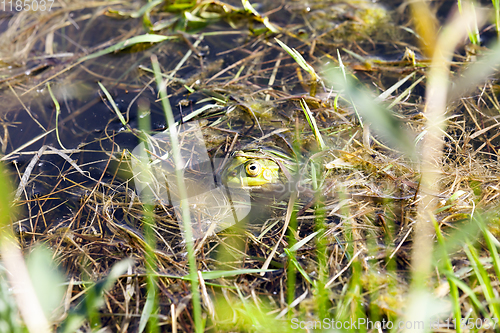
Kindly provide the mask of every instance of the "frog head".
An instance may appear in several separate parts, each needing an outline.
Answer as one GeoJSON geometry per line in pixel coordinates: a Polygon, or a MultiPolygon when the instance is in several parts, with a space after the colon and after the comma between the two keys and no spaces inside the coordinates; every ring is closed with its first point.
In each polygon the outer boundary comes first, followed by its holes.
{"type": "Polygon", "coordinates": [[[254,152],[248,152],[238,151],[233,154],[233,159],[228,166],[222,176],[222,179],[226,186],[254,190],[275,190],[276,186],[282,186],[285,182],[285,178],[278,159],[270,153],[260,151],[254,152]]]}

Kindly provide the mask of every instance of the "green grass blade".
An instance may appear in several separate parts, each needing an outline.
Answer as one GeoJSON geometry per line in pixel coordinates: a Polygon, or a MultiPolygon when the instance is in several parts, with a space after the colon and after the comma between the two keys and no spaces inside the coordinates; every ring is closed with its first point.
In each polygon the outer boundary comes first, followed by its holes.
{"type": "Polygon", "coordinates": [[[248,0],[241,0],[243,6],[246,11],[252,14],[260,21],[261,21],[268,30],[274,33],[279,33],[279,29],[270,22],[268,17],[262,17],[255,9],[248,0]]]}
{"type": "Polygon", "coordinates": [[[494,235],[488,230],[486,221],[481,214],[475,214],[474,219],[477,224],[481,230],[491,257],[493,262],[493,266],[497,277],[500,277],[500,259],[497,248],[497,245],[500,244],[494,235]]]}
{"type": "Polygon", "coordinates": [[[489,76],[497,70],[496,68],[500,63],[500,42],[493,44],[490,48],[480,59],[469,66],[467,70],[464,71],[459,79],[453,82],[453,89],[449,92],[448,101],[455,101],[471,90],[476,89],[478,85],[482,84],[489,76]]]}
{"type": "Polygon", "coordinates": [[[465,249],[466,254],[469,259],[474,270],[476,276],[481,286],[483,293],[485,297],[488,302],[490,309],[496,318],[500,318],[500,311],[497,303],[495,303],[495,295],[492,287],[490,278],[487,272],[484,267],[480,261],[478,254],[476,250],[470,242],[467,242],[465,249]]]}
{"type": "Polygon", "coordinates": [[[141,314],[138,331],[140,333],[142,333],[146,327],[146,326],[150,319],[151,315],[155,309],[156,299],[156,293],[153,291],[148,291],[147,297],[141,314]]]}
{"type": "MultiPolygon", "coordinates": [[[[345,82],[347,85],[347,77],[345,67],[342,61],[342,59],[340,55],[340,52],[337,48],[337,54],[339,65],[339,67],[343,76],[345,82]]],[[[357,107],[351,97],[351,104],[353,107],[355,112],[361,128],[364,128],[364,125],[360,115],[357,109],[357,107]]]]}
{"type": "MultiPolygon", "coordinates": [[[[438,242],[443,252],[444,252],[442,258],[444,258],[444,270],[447,277],[448,282],[450,289],[451,300],[453,309],[454,316],[457,323],[459,323],[461,319],[461,309],[458,290],[457,286],[454,280],[448,277],[453,275],[453,267],[451,261],[448,256],[446,252],[445,241],[438,224],[433,215],[431,218],[434,225],[435,230],[438,242]]],[[[456,329],[457,333],[461,333],[461,325],[457,325],[456,329]]]]}
{"type": "MultiPolygon", "coordinates": [[[[157,294],[157,286],[156,282],[157,278],[156,270],[157,264],[157,259],[154,252],[156,241],[154,228],[155,224],[153,194],[150,188],[148,187],[142,192],[143,198],[143,226],[145,241],[145,248],[147,282],[147,297],[140,320],[139,326],[139,330],[143,331],[148,323],[149,332],[158,332],[158,321],[157,317],[151,315],[158,305],[157,294]]],[[[144,145],[149,145],[150,139],[147,134],[151,131],[151,124],[149,104],[143,103],[138,105],[138,111],[139,115],[138,124],[141,131],[140,138],[144,145]]],[[[144,172],[143,177],[145,182],[150,183],[153,181],[151,173],[151,166],[148,162],[148,154],[144,151],[140,151],[141,156],[140,160],[142,164],[141,169],[144,172]]]]}
{"type": "MultiPolygon", "coordinates": [[[[264,272],[264,273],[271,272],[275,271],[275,269],[239,269],[235,270],[222,270],[212,271],[200,272],[204,280],[210,280],[214,279],[232,277],[240,275],[249,274],[256,274],[264,272]]],[[[190,275],[182,276],[160,275],[161,277],[165,277],[177,279],[181,279],[189,281],[192,281],[192,277],[190,275]]]]}
{"type": "Polygon", "coordinates": [[[471,300],[474,305],[482,312],[485,317],[489,317],[487,309],[485,308],[472,289],[465,283],[459,279],[453,274],[448,272],[447,274],[446,272],[447,279],[452,280],[471,300]]]}
{"type": "Polygon", "coordinates": [[[497,277],[500,277],[500,259],[495,243],[498,242],[494,236],[491,232],[484,228],[483,233],[484,233],[484,237],[491,256],[493,260],[493,264],[495,271],[497,277]]]}
{"type": "Polygon", "coordinates": [[[301,275],[303,276],[306,281],[312,285],[313,283],[312,279],[309,277],[295,257],[292,252],[288,249],[284,249],[285,252],[288,256],[290,261],[301,275]]]}
{"type": "Polygon", "coordinates": [[[378,135],[386,140],[389,145],[400,150],[409,156],[415,156],[415,147],[412,140],[413,135],[406,130],[402,121],[395,117],[390,110],[375,102],[369,91],[355,84],[349,76],[344,76],[343,71],[337,68],[328,68],[328,81],[334,88],[343,89],[359,113],[368,123],[372,124],[372,128],[378,135]]]}
{"type": "Polygon", "coordinates": [[[77,60],[80,62],[96,58],[101,56],[119,51],[137,44],[146,43],[157,43],[172,39],[177,39],[177,36],[166,36],[151,34],[144,34],[146,35],[135,36],[111,46],[106,48],[105,49],[83,57],[77,60]]]}
{"type": "Polygon", "coordinates": [[[310,127],[313,132],[319,148],[320,150],[324,150],[326,147],[325,143],[319,130],[316,122],[314,117],[311,112],[307,104],[304,100],[305,99],[301,99],[300,103],[303,110],[306,118],[310,127]]]}
{"type": "Polygon", "coordinates": [[[99,82],[98,83],[99,87],[101,88],[116,114],[123,125],[123,126],[127,126],[127,123],[121,112],[118,108],[112,97],[105,87],[99,82]]]}
{"type": "Polygon", "coordinates": [[[313,80],[317,80],[318,76],[315,71],[313,67],[307,63],[300,53],[294,49],[289,47],[278,39],[276,37],[275,40],[292,58],[293,58],[301,68],[307,72],[311,75],[313,80]]]}
{"type": "MultiPolygon", "coordinates": [[[[473,44],[475,45],[479,44],[479,33],[477,27],[477,21],[476,24],[476,33],[473,33],[470,27],[471,26],[467,26],[467,32],[469,37],[469,41],[473,44]]],[[[457,0],[457,6],[460,14],[462,14],[463,10],[462,8],[462,4],[461,0],[457,0]]],[[[473,5],[472,1],[471,4],[472,8],[474,8],[473,5]]]]}
{"type": "Polygon", "coordinates": [[[291,247],[288,250],[292,252],[296,252],[298,250],[307,243],[311,240],[317,235],[324,230],[319,230],[315,232],[302,239],[302,240],[296,243],[291,247]]]}
{"type": "Polygon", "coordinates": [[[55,124],[56,137],[58,142],[63,149],[66,150],[66,149],[62,143],[59,136],[58,125],[58,120],[61,112],[60,107],[60,106],[51,89],[50,84],[51,83],[47,83],[47,87],[52,100],[55,106],[56,110],[56,126],[55,124]]]}
{"type": "Polygon", "coordinates": [[[495,12],[495,23],[497,34],[497,38],[500,39],[500,0],[492,0],[492,2],[495,12]]]}
{"type": "Polygon", "coordinates": [[[186,239],[186,246],[188,254],[189,274],[191,282],[191,286],[193,310],[193,314],[195,325],[195,331],[199,333],[203,332],[203,324],[201,316],[201,311],[200,296],[198,288],[199,284],[197,272],[196,260],[193,247],[193,237],[189,207],[186,188],[182,172],[183,168],[175,121],[167,95],[166,90],[166,86],[164,85],[160,67],[156,56],[154,54],[151,59],[157,85],[160,95],[168,127],[172,149],[172,155],[175,165],[175,173],[179,192],[181,213],[183,226],[186,239]]]}
{"type": "Polygon", "coordinates": [[[251,13],[256,16],[260,16],[258,12],[256,11],[248,0],[241,0],[243,6],[245,10],[251,13]]]}

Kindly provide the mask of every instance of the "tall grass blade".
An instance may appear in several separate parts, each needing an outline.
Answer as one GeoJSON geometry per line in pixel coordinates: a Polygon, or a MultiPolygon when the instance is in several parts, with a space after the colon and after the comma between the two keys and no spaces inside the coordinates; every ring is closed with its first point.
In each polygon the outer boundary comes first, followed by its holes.
{"type": "Polygon", "coordinates": [[[101,89],[104,93],[107,99],[111,105],[116,114],[123,125],[123,126],[127,126],[127,121],[126,121],[111,95],[101,82],[98,82],[98,84],[101,89]]]}
{"type": "MultiPolygon", "coordinates": [[[[156,272],[157,260],[154,251],[156,245],[156,241],[154,229],[155,222],[154,213],[153,193],[148,186],[142,191],[144,220],[143,225],[145,244],[147,280],[147,297],[144,305],[139,324],[139,330],[141,333],[149,322],[149,332],[158,332],[158,321],[156,317],[152,317],[151,315],[158,304],[157,299],[156,272]]],[[[140,139],[147,147],[150,139],[147,133],[151,132],[151,124],[149,103],[145,102],[138,103],[139,120],[138,125],[141,130],[140,139]]],[[[151,166],[148,162],[148,153],[142,149],[139,153],[141,176],[142,180],[149,184],[153,182],[153,177],[151,173],[151,166]]]]}
{"type": "Polygon", "coordinates": [[[447,100],[451,102],[459,99],[460,97],[474,89],[488,78],[492,74],[497,71],[497,67],[500,63],[500,42],[496,42],[491,46],[489,51],[486,51],[484,55],[477,61],[472,64],[462,73],[461,77],[454,82],[451,87],[450,93],[447,100]]]}
{"type": "Polygon", "coordinates": [[[305,99],[301,99],[300,103],[303,110],[305,116],[310,127],[314,134],[317,143],[320,150],[324,150],[326,147],[325,143],[320,132],[316,123],[316,121],[307,104],[304,100],[305,99]]]}
{"type": "Polygon", "coordinates": [[[147,297],[141,314],[138,331],[140,333],[142,333],[146,327],[146,326],[150,319],[151,315],[155,310],[156,300],[156,293],[153,288],[153,290],[152,291],[148,291],[147,297]]]}
{"type": "Polygon", "coordinates": [[[10,287],[16,291],[15,296],[16,302],[22,318],[27,327],[30,332],[34,332],[47,333],[51,331],[48,321],[44,313],[31,281],[24,259],[15,236],[12,231],[11,220],[11,214],[13,210],[11,206],[12,200],[12,190],[2,163],[0,165],[0,185],[2,189],[0,192],[0,248],[2,263],[8,272],[7,276],[9,280],[10,287]]]}
{"type": "MultiPolygon", "coordinates": [[[[454,51],[466,33],[465,26],[474,19],[469,15],[455,15],[449,24],[443,27],[434,46],[425,97],[426,133],[423,139],[420,153],[422,157],[420,169],[421,175],[421,189],[427,193],[431,193],[440,190],[441,173],[435,170],[441,170],[441,161],[444,145],[443,136],[446,126],[445,116],[451,63],[454,51]]],[[[432,273],[432,251],[434,244],[432,237],[435,232],[430,219],[434,214],[437,203],[436,198],[428,194],[423,196],[417,208],[417,218],[412,255],[412,294],[416,301],[419,293],[424,291],[429,278],[432,273]]],[[[428,6],[422,2],[420,4],[428,6]]],[[[409,312],[409,316],[414,315],[409,312]]]]}
{"type": "Polygon", "coordinates": [[[476,224],[481,230],[491,257],[493,261],[493,266],[497,277],[500,277],[500,259],[497,248],[497,245],[500,244],[495,236],[488,230],[486,221],[481,214],[475,213],[474,218],[476,224]]]}
{"type": "Polygon", "coordinates": [[[483,231],[487,246],[490,252],[490,254],[493,260],[493,264],[495,271],[497,277],[500,277],[500,259],[497,248],[495,243],[499,242],[498,241],[495,237],[490,231],[485,228],[484,227],[483,231]]]}
{"type": "Polygon", "coordinates": [[[493,290],[490,278],[486,270],[481,262],[480,262],[478,254],[476,250],[470,242],[468,242],[464,249],[473,269],[482,289],[484,295],[489,305],[491,311],[496,318],[500,318],[500,309],[498,304],[496,301],[495,293],[493,290]]]}
{"type": "Polygon", "coordinates": [[[8,284],[5,277],[8,273],[0,264],[0,319],[2,322],[1,324],[4,331],[2,332],[15,333],[19,333],[23,332],[20,318],[19,317],[19,312],[14,301],[13,291],[8,284]]]}
{"type": "Polygon", "coordinates": [[[492,2],[495,12],[495,25],[497,33],[497,38],[500,39],[500,0],[492,0],[492,2]]]}
{"type": "Polygon", "coordinates": [[[193,310],[193,314],[195,325],[195,331],[199,333],[203,332],[203,327],[201,315],[201,307],[199,290],[198,285],[199,285],[197,272],[196,261],[193,246],[193,236],[189,206],[187,199],[187,193],[182,172],[183,168],[175,121],[168,99],[165,86],[162,79],[161,70],[156,56],[152,55],[151,59],[157,85],[160,95],[164,112],[166,117],[172,150],[172,155],[175,165],[175,172],[180,200],[180,206],[183,226],[186,239],[186,245],[188,254],[189,272],[191,282],[191,286],[193,310]]]}
{"type": "Polygon", "coordinates": [[[65,287],[64,289],[65,276],[57,267],[53,260],[53,254],[51,250],[42,245],[38,245],[29,255],[26,260],[27,267],[36,293],[47,318],[54,319],[55,311],[59,306],[64,295],[65,287]]]}
{"type": "MultiPolygon", "coordinates": [[[[347,76],[345,67],[342,61],[342,59],[340,55],[340,52],[337,48],[337,58],[339,63],[339,67],[343,76],[344,81],[347,86],[348,81],[347,80],[347,76]]],[[[356,105],[352,99],[351,95],[350,98],[351,104],[355,112],[357,118],[359,122],[361,128],[364,129],[364,126],[363,121],[359,113],[356,105]]],[[[335,103],[335,109],[337,109],[336,105],[338,96],[340,95],[337,95],[337,97],[334,103],[335,103]]],[[[342,87],[339,87],[339,90],[342,91],[342,87]]]]}
{"type": "Polygon", "coordinates": [[[51,83],[47,83],[47,87],[52,100],[55,106],[56,110],[56,122],[55,126],[56,136],[58,142],[63,149],[66,150],[66,149],[62,143],[59,136],[58,123],[59,117],[61,113],[60,106],[51,89],[50,84],[51,83]]]}
{"type": "MultiPolygon", "coordinates": [[[[446,251],[445,241],[438,224],[435,218],[432,216],[432,220],[436,234],[439,245],[443,252],[442,258],[444,258],[444,271],[447,277],[448,282],[450,289],[451,300],[455,319],[455,322],[459,323],[462,317],[461,312],[461,307],[460,302],[457,285],[453,279],[448,277],[453,276],[453,267],[451,262],[446,251]]],[[[461,333],[461,325],[457,325],[456,329],[457,333],[461,333]]]]}
{"type": "Polygon", "coordinates": [[[333,87],[344,91],[361,117],[371,124],[374,132],[387,141],[388,145],[398,149],[409,156],[415,156],[415,147],[412,140],[413,135],[404,129],[404,124],[387,109],[381,105],[375,102],[370,92],[354,84],[353,80],[349,76],[342,74],[346,72],[338,68],[328,68],[327,75],[327,80],[333,87]]]}
{"type": "Polygon", "coordinates": [[[482,303],[478,298],[473,290],[464,282],[457,278],[454,274],[450,273],[446,273],[447,279],[448,279],[454,282],[462,291],[464,293],[470,298],[472,302],[480,311],[484,316],[491,319],[486,308],[484,307],[482,303]]]}
{"type": "MultiPolygon", "coordinates": [[[[471,44],[478,45],[480,41],[479,38],[479,32],[477,22],[478,21],[474,20],[474,30],[473,32],[469,24],[467,24],[467,31],[471,44]]],[[[462,16],[463,10],[462,2],[461,0],[457,0],[457,4],[459,12],[462,16]]],[[[472,1],[470,4],[475,15],[475,9],[474,4],[472,1]]]]}

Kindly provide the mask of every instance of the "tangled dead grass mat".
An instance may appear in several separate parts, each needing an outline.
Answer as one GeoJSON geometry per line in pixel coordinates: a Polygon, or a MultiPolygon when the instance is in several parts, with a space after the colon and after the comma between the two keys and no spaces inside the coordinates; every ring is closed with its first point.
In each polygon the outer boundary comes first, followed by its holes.
{"type": "MultiPolygon", "coordinates": [[[[474,297],[461,287],[459,305],[463,317],[494,318],[496,309],[474,270],[477,265],[460,242],[477,242],[482,264],[496,299],[498,295],[495,258],[483,241],[478,227],[470,227],[473,214],[480,212],[494,238],[498,236],[497,204],[500,195],[498,153],[498,88],[495,73],[470,93],[447,103],[443,152],[434,170],[439,180],[435,191],[420,187],[422,156],[413,160],[395,151],[394,137],[378,135],[376,123],[361,125],[356,102],[310,76],[272,37],[297,50],[321,77],[328,76],[325,62],[344,66],[355,74],[357,85],[369,86],[407,133],[413,133],[418,150],[427,127],[424,96],[430,61],[420,49],[410,10],[404,5],[313,1],[307,8],[302,2],[264,3],[256,13],[214,0],[183,6],[161,1],[141,12],[141,2],[58,2],[51,11],[1,13],[0,87],[2,95],[1,140],[2,158],[16,181],[15,207],[11,225],[26,255],[39,243],[51,248],[56,265],[69,277],[64,298],[50,322],[57,327],[89,292],[94,282],[106,277],[115,263],[127,257],[135,260],[104,295],[104,306],[79,328],[90,330],[95,323],[112,331],[138,331],[147,300],[147,253],[152,253],[158,298],[154,316],[164,329],[194,330],[187,252],[174,208],[159,200],[149,209],[135,192],[129,152],[138,144],[142,133],[153,135],[167,127],[151,69],[150,56],[156,54],[162,67],[170,101],[179,119],[199,120],[209,155],[227,163],[233,151],[250,147],[273,146],[294,154],[302,167],[307,190],[300,191],[294,207],[285,200],[270,202],[264,213],[254,214],[258,219],[194,241],[197,269],[201,272],[219,271],[221,276],[200,275],[200,293],[207,330],[275,331],[290,318],[304,319],[361,317],[394,319],[403,316],[411,277],[411,251],[418,207],[423,197],[432,197],[436,224],[455,246],[448,256],[456,278],[471,289],[474,297]],[[163,42],[116,45],[134,36],[143,35],[145,29],[170,39],[163,42]],[[103,82],[124,118],[121,122],[110,101],[95,82],[103,82]],[[152,212],[151,235],[143,234],[148,209],[152,212]],[[139,130],[144,115],[150,116],[151,132],[139,130]],[[264,268],[272,269],[263,275],[244,270],[264,268]],[[468,237],[455,230],[467,230],[468,237]],[[153,237],[154,249],[147,243],[153,237]]],[[[486,49],[469,45],[457,50],[451,64],[452,77],[458,77],[486,49]]],[[[446,277],[438,264],[428,284],[438,298],[448,297],[446,277]]],[[[446,3],[437,2],[430,14],[443,15],[446,3]]],[[[491,26],[484,26],[483,37],[491,33],[491,26]]]]}

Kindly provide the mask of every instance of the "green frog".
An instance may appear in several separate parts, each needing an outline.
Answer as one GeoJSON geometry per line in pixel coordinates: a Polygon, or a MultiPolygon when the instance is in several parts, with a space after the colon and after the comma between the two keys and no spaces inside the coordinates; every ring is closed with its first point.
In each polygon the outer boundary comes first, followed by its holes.
{"type": "Polygon", "coordinates": [[[269,149],[259,149],[250,151],[236,151],[233,155],[233,159],[227,167],[222,175],[222,180],[225,185],[232,188],[240,188],[248,190],[252,193],[264,193],[285,194],[289,192],[286,186],[291,179],[291,173],[295,172],[295,167],[293,163],[285,154],[269,149]]]}

